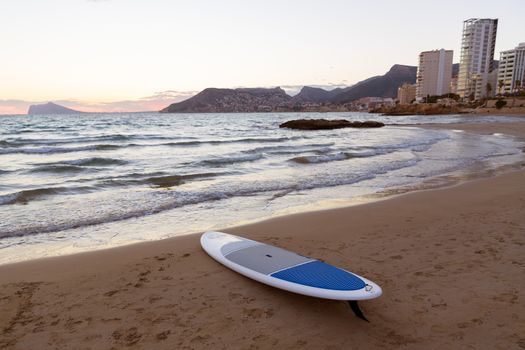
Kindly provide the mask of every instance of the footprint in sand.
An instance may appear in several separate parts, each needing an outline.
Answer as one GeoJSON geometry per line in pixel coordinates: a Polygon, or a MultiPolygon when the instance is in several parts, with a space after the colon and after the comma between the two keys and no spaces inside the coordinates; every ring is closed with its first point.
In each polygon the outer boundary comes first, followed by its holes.
{"type": "Polygon", "coordinates": [[[167,330],[163,332],[157,334],[156,337],[159,340],[166,340],[171,332],[170,330],[167,330]]]}
{"type": "Polygon", "coordinates": [[[117,330],[112,333],[112,338],[117,342],[126,346],[130,346],[135,344],[139,341],[141,340],[142,336],[138,331],[136,327],[133,327],[128,329],[123,332],[117,330]]]}

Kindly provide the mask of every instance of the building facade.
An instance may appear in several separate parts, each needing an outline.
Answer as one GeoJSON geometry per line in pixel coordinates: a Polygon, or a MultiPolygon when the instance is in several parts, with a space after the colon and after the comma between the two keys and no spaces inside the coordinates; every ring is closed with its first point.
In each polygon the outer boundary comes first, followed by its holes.
{"type": "Polygon", "coordinates": [[[497,82],[498,85],[496,89],[498,93],[502,94],[507,93],[512,93],[517,91],[521,88],[525,87],[525,43],[521,43],[514,49],[500,52],[500,58],[497,82]]]}
{"type": "Polygon", "coordinates": [[[496,87],[491,85],[487,90],[488,84],[492,85],[490,79],[493,74],[494,68],[494,55],[498,22],[498,19],[471,19],[464,21],[460,59],[460,64],[457,89],[460,97],[470,99],[478,99],[494,95],[496,87]]]}
{"type": "Polygon", "coordinates": [[[411,104],[416,98],[416,84],[410,84],[406,83],[404,84],[398,88],[397,97],[399,104],[404,105],[411,104]]]}
{"type": "Polygon", "coordinates": [[[376,108],[385,107],[394,107],[395,103],[393,98],[375,97],[364,97],[359,99],[352,102],[353,105],[360,111],[368,111],[372,110],[376,108]]]}
{"type": "Polygon", "coordinates": [[[450,86],[452,75],[453,51],[441,49],[442,50],[427,51],[421,52],[419,56],[419,62],[416,83],[416,98],[420,100],[428,96],[433,96],[446,94],[450,92],[450,86]]]}

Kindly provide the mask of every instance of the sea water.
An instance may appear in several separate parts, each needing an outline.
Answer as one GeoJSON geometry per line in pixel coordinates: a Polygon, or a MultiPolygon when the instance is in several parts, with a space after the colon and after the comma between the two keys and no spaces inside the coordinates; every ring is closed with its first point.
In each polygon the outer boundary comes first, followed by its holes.
{"type": "Polygon", "coordinates": [[[139,241],[156,239],[248,222],[281,214],[337,205],[346,205],[370,195],[418,185],[435,178],[491,169],[522,160],[523,142],[504,135],[480,135],[450,130],[427,129],[407,124],[516,121],[520,119],[501,117],[419,116],[387,117],[356,113],[176,114],[141,113],[123,114],[89,114],[0,117],[0,263],[100,248],[139,241]],[[281,122],[299,118],[314,118],[362,120],[374,119],[389,124],[384,128],[301,131],[278,128],[281,122]]]}

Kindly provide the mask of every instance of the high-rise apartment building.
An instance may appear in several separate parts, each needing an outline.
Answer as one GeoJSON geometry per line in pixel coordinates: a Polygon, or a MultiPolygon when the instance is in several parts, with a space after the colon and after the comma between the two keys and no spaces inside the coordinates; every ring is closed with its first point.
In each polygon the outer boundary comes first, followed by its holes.
{"type": "Polygon", "coordinates": [[[496,91],[499,93],[511,93],[522,87],[525,87],[525,43],[521,43],[514,49],[500,52],[500,58],[498,75],[496,91]]]}
{"type": "Polygon", "coordinates": [[[460,59],[460,65],[458,77],[458,93],[461,97],[479,99],[495,93],[496,87],[492,85],[490,78],[494,70],[494,55],[497,31],[498,19],[470,19],[464,21],[460,59]],[[488,91],[487,84],[490,84],[488,91]]]}
{"type": "Polygon", "coordinates": [[[452,76],[453,52],[454,51],[441,49],[442,50],[425,51],[420,53],[419,58],[419,62],[416,83],[416,98],[421,99],[427,96],[433,96],[446,94],[450,92],[450,84],[452,76]]]}

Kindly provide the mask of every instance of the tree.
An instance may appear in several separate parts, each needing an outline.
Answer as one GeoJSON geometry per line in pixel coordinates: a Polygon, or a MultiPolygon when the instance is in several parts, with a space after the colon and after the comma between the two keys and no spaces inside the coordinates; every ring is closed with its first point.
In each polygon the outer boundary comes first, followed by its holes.
{"type": "Polygon", "coordinates": [[[486,86],[486,97],[490,97],[491,95],[492,89],[492,85],[489,83],[487,83],[486,86]]]}
{"type": "Polygon", "coordinates": [[[520,91],[521,89],[521,82],[520,80],[516,80],[515,85],[515,90],[520,91]]]}
{"type": "Polygon", "coordinates": [[[499,80],[498,83],[499,91],[500,96],[501,94],[501,92],[504,86],[505,85],[503,80],[499,80]]]}
{"type": "Polygon", "coordinates": [[[506,105],[508,103],[504,100],[500,99],[495,103],[496,108],[499,109],[500,109],[506,105]]]}

